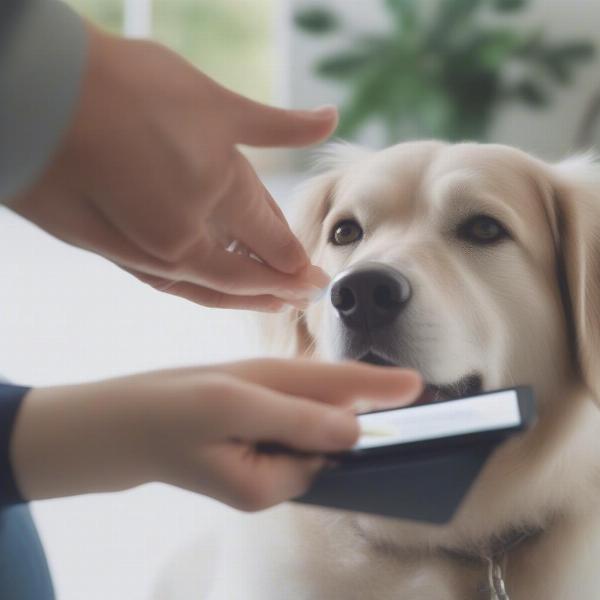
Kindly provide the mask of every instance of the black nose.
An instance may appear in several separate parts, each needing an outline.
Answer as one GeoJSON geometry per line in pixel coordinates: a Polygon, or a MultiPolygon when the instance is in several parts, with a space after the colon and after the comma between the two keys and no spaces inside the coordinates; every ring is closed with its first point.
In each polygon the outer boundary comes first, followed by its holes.
{"type": "Polygon", "coordinates": [[[377,263],[365,263],[338,276],[331,289],[331,301],[346,325],[351,328],[361,330],[372,329],[389,325],[395,320],[410,299],[411,289],[408,279],[395,269],[386,265],[377,263]]]}

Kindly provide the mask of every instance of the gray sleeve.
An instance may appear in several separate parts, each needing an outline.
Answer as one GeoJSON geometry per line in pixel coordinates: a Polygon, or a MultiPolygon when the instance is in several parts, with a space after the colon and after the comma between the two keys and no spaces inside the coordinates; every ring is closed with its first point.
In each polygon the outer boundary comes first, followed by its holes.
{"type": "Polygon", "coordinates": [[[0,0],[0,205],[38,178],[59,144],[75,108],[86,56],[86,32],[82,19],[60,0],[0,0]]]}

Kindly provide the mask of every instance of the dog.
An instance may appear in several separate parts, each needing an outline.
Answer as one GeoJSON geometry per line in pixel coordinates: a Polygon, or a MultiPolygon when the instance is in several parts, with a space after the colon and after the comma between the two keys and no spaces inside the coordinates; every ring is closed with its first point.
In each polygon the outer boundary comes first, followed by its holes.
{"type": "Polygon", "coordinates": [[[271,318],[267,335],[289,356],[307,356],[327,360],[357,360],[418,369],[435,396],[458,395],[523,384],[534,387],[539,417],[532,429],[505,442],[491,456],[450,523],[443,526],[291,504],[236,520],[210,551],[221,562],[207,574],[198,546],[183,551],[157,599],[290,600],[594,600],[600,598],[600,347],[600,168],[589,154],[550,164],[514,148],[497,145],[425,141],[404,143],[376,152],[345,145],[334,145],[323,159],[324,171],[307,183],[301,193],[296,230],[314,263],[333,276],[344,273],[332,292],[302,311],[294,309],[271,318]]]}

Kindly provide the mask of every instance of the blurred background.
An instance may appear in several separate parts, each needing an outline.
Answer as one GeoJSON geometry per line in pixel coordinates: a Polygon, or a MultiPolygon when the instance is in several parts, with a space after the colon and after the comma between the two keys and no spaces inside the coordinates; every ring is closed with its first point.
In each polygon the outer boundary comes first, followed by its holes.
{"type": "MultiPolygon", "coordinates": [[[[258,100],[284,106],[311,107],[334,102],[341,107],[340,136],[375,148],[414,138],[471,139],[513,144],[550,160],[600,143],[600,3],[587,0],[220,0],[68,0],[78,11],[116,33],[160,40],[225,85],[258,100]]],[[[203,309],[149,289],[103,260],[52,239],[8,211],[0,209],[0,338],[12,342],[0,345],[0,371],[14,381],[34,385],[84,381],[162,367],[229,360],[261,354],[250,319],[246,314],[203,309]]],[[[59,600],[151,599],[157,579],[174,553],[210,527],[232,517],[233,512],[211,501],[155,483],[122,494],[100,495],[35,503],[34,509],[56,581],[59,600]]],[[[291,191],[306,175],[304,153],[248,152],[275,197],[289,213],[291,191]]]]}
{"type": "Polygon", "coordinates": [[[338,136],[374,146],[388,145],[405,139],[431,137],[455,141],[464,139],[496,141],[515,145],[548,158],[557,158],[574,150],[592,145],[600,139],[600,78],[596,45],[599,41],[600,3],[579,0],[258,0],[70,0],[80,11],[117,32],[123,31],[135,36],[151,36],[185,55],[193,63],[228,86],[255,99],[293,106],[309,106],[332,102],[342,106],[342,120],[338,136]]]}

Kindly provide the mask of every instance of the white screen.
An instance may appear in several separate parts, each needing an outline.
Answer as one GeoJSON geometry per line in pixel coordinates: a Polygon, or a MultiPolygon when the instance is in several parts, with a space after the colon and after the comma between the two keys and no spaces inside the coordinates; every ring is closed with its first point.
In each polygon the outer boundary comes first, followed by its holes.
{"type": "Polygon", "coordinates": [[[510,427],[521,423],[517,394],[513,389],[449,402],[411,407],[389,411],[360,415],[361,437],[353,449],[363,449],[394,444],[411,442],[510,427]]]}

